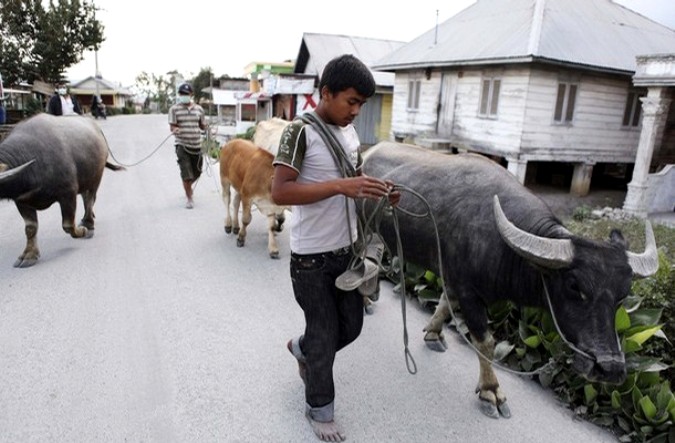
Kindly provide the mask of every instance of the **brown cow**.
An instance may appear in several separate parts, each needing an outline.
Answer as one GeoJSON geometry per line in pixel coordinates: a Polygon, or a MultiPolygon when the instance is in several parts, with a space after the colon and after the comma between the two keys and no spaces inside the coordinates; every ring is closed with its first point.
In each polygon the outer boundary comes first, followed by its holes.
{"type": "Polygon", "coordinates": [[[245,243],[246,229],[251,220],[251,205],[255,204],[259,211],[268,218],[268,250],[271,258],[279,258],[279,252],[276,240],[275,233],[282,230],[285,219],[285,210],[288,208],[275,205],[271,198],[271,186],[274,169],[272,164],[274,157],[270,152],[255,146],[252,142],[242,139],[235,139],[222,146],[220,153],[220,173],[223,200],[226,207],[225,232],[238,234],[237,247],[243,247],[245,243]],[[231,186],[236,192],[231,209],[230,205],[231,186]],[[240,229],[239,220],[239,209],[242,204],[242,224],[240,229]],[[232,208],[235,216],[230,216],[232,208]]]}

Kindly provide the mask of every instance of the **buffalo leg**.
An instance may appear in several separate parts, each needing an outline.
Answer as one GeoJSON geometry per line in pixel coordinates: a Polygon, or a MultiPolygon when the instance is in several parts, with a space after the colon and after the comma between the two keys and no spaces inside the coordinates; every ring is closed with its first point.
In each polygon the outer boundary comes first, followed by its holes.
{"type": "Polygon", "coordinates": [[[481,401],[481,411],[492,418],[498,418],[500,414],[506,418],[510,418],[510,411],[506,402],[506,396],[502,391],[492,365],[491,361],[494,355],[495,342],[492,334],[488,331],[484,335],[482,340],[471,334],[471,339],[479,354],[478,356],[480,367],[479,381],[476,390],[481,401]]]}
{"type": "Polygon", "coordinates": [[[13,266],[16,267],[23,268],[32,266],[36,263],[40,256],[39,250],[37,246],[37,238],[38,226],[37,211],[34,209],[17,203],[16,206],[25,223],[26,246],[23,252],[15,262],[13,266]]]}
{"type": "Polygon", "coordinates": [[[74,238],[91,238],[94,234],[93,230],[90,230],[83,226],[75,226],[75,215],[77,204],[76,194],[65,200],[61,200],[60,203],[62,218],[62,226],[63,230],[74,238]]]}
{"type": "Polygon", "coordinates": [[[86,191],[82,193],[82,198],[85,212],[83,217],[79,225],[86,227],[89,231],[94,229],[94,220],[95,216],[93,211],[93,207],[96,199],[96,191],[86,191]]]}
{"type": "Polygon", "coordinates": [[[441,296],[438,304],[428,324],[424,327],[423,331],[425,332],[424,341],[428,348],[438,352],[444,352],[448,347],[444,337],[442,329],[445,322],[450,316],[449,306],[445,296],[441,296]]]}
{"type": "Polygon", "coordinates": [[[250,199],[239,197],[241,202],[242,208],[242,220],[241,227],[238,234],[237,243],[237,247],[242,247],[245,245],[245,241],[247,232],[247,227],[250,223],[252,218],[251,211],[251,207],[252,203],[250,199]]]}
{"type": "Polygon", "coordinates": [[[277,223],[276,217],[274,213],[270,213],[267,217],[268,221],[268,249],[270,257],[274,259],[279,259],[279,251],[276,239],[277,223]]]}

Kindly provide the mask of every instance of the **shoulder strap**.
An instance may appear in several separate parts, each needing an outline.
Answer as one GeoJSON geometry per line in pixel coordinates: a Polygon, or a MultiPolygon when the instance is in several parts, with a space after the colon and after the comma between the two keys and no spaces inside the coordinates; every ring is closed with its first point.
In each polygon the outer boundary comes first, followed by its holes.
{"type": "Polygon", "coordinates": [[[335,135],[326,125],[320,117],[314,112],[308,112],[296,118],[299,119],[303,122],[312,126],[318,133],[324,142],[328,147],[335,161],[343,176],[344,177],[353,177],[357,175],[356,170],[347,157],[345,152],[340,142],[335,135]]]}

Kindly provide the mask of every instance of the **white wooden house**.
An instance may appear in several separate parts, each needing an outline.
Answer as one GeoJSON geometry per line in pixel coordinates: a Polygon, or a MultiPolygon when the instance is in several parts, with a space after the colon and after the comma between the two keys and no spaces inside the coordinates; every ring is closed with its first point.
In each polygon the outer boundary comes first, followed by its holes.
{"type": "MultiPolygon", "coordinates": [[[[536,177],[538,169],[555,178],[560,165],[567,165],[568,175],[562,174],[560,180],[579,196],[588,193],[593,173],[623,165],[629,178],[640,138],[642,115],[641,98],[646,95],[646,88],[632,82],[638,55],[671,52],[675,49],[675,32],[609,0],[479,0],[447,21],[373,63],[373,69],[395,72],[391,138],[410,141],[421,145],[479,152],[499,159],[524,183],[536,177]]],[[[663,148],[656,150],[651,167],[670,162],[675,158],[675,125],[670,124],[661,135],[663,148]]]]}

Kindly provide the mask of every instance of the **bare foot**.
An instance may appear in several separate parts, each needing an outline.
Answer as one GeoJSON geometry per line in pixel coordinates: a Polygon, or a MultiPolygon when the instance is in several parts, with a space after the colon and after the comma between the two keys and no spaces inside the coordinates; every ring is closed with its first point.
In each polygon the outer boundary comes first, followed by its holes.
{"type": "Polygon", "coordinates": [[[335,421],[325,422],[319,422],[312,419],[308,413],[306,416],[311,425],[313,430],[318,438],[322,441],[331,442],[341,442],[346,440],[346,436],[344,434],[339,428],[335,421]]]}

